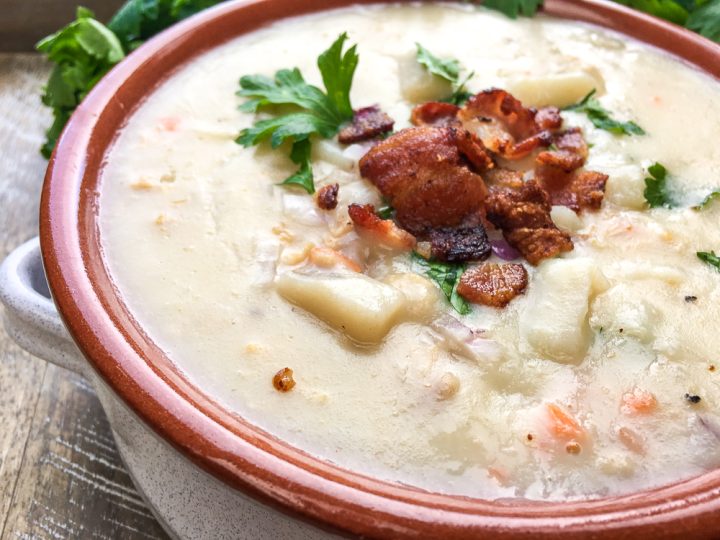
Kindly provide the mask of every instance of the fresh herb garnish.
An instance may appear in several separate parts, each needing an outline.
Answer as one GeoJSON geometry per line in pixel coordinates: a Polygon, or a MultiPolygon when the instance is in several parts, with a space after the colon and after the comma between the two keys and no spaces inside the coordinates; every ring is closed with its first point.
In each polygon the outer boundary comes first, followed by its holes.
{"type": "Polygon", "coordinates": [[[606,110],[597,99],[593,97],[596,93],[596,89],[594,89],[578,103],[565,108],[564,110],[577,112],[586,114],[595,127],[619,135],[644,135],[645,131],[638,125],[634,122],[630,121],[626,122],[619,121],[611,117],[609,111],[606,110]]]}
{"type": "Polygon", "coordinates": [[[670,21],[676,24],[682,25],[716,42],[720,42],[720,0],[614,0],[617,2],[630,7],[670,21]]]}
{"type": "Polygon", "coordinates": [[[384,219],[391,219],[395,211],[393,207],[387,204],[377,209],[376,214],[379,218],[384,219]]]}
{"type": "Polygon", "coordinates": [[[697,252],[697,257],[704,262],[714,267],[720,272],[720,256],[716,255],[714,251],[708,252],[697,252]]]}
{"type": "Polygon", "coordinates": [[[125,3],[106,26],[95,19],[92,12],[82,7],[78,8],[75,20],[57,32],[41,40],[36,46],[37,50],[45,54],[55,66],[45,87],[42,102],[53,110],[54,121],[46,133],[46,141],[40,150],[43,155],[49,157],[66,123],[75,109],[99,80],[116,64],[145,40],[182,19],[212,5],[217,4],[219,0],[131,0],[125,3]]]}
{"type": "Polygon", "coordinates": [[[465,264],[454,264],[429,261],[413,251],[412,257],[413,261],[423,268],[427,276],[437,283],[454,309],[461,315],[468,315],[471,311],[470,306],[464,298],[458,294],[457,289],[461,277],[465,269],[465,264]]]}
{"type": "Polygon", "coordinates": [[[716,200],[720,200],[720,189],[716,189],[709,194],[697,205],[692,208],[695,210],[702,210],[706,208],[712,204],[716,200]]]}
{"type": "Polygon", "coordinates": [[[532,17],[536,14],[538,10],[543,4],[543,0],[485,0],[481,3],[484,7],[501,12],[510,18],[515,19],[520,15],[528,17],[532,17]]]}
{"type": "Polygon", "coordinates": [[[416,42],[417,52],[416,59],[422,65],[432,74],[438,76],[451,83],[453,90],[451,96],[442,100],[457,105],[462,105],[473,95],[466,90],[466,84],[473,76],[475,72],[471,72],[461,79],[461,73],[463,69],[459,61],[453,58],[442,59],[434,55],[420,44],[416,42]]]}
{"type": "Polygon", "coordinates": [[[274,105],[290,105],[301,110],[258,121],[250,128],[244,129],[235,141],[247,148],[269,139],[272,147],[277,148],[287,140],[292,141],[291,160],[300,166],[299,170],[281,183],[285,185],[299,185],[310,194],[314,193],[313,173],[310,161],[311,144],[310,135],[318,135],[324,138],[331,138],[336,135],[341,125],[354,117],[349,95],[354,73],[359,59],[354,45],[343,53],[343,47],[348,35],[343,32],[330,47],[318,57],[318,66],[321,73],[326,92],[306,82],[298,68],[277,71],[273,79],[263,75],[242,76],[238,96],[250,98],[239,108],[247,112],[254,112],[263,107],[274,105]]]}
{"type": "Polygon", "coordinates": [[[647,169],[650,176],[645,179],[645,186],[644,195],[646,200],[651,208],[656,208],[661,207],[670,208],[675,205],[668,191],[667,184],[667,169],[659,163],[655,163],[647,169]]]}

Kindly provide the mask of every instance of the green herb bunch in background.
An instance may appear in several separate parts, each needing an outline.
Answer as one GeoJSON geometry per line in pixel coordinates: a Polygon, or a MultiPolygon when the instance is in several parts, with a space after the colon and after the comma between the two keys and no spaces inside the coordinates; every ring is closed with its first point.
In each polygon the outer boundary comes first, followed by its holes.
{"type": "Polygon", "coordinates": [[[57,32],[39,42],[37,48],[55,65],[45,87],[42,102],[53,110],[54,122],[46,133],[46,141],[40,150],[45,157],[49,157],[63,128],[75,109],[95,85],[110,69],[144,41],[178,21],[219,2],[219,0],[128,0],[106,26],[96,20],[92,12],[82,7],[78,8],[75,20],[57,32]]]}

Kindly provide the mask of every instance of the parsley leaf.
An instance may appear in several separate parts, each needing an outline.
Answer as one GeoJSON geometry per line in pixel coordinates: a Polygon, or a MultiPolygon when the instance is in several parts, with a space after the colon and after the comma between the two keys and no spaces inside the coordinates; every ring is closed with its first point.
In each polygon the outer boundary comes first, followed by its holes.
{"type": "Polygon", "coordinates": [[[694,0],[681,0],[677,1],[673,0],[614,0],[617,2],[624,5],[653,15],[680,25],[684,25],[688,18],[689,12],[694,6],[694,0]]]}
{"type": "Polygon", "coordinates": [[[457,289],[461,277],[465,269],[465,264],[456,264],[435,262],[427,260],[413,251],[412,257],[413,261],[424,270],[426,275],[432,279],[439,286],[454,309],[461,315],[466,315],[471,312],[471,308],[465,299],[457,293],[457,289]]]}
{"type": "Polygon", "coordinates": [[[697,252],[698,258],[704,262],[714,267],[720,272],[720,256],[716,255],[714,251],[708,252],[697,252]]]}
{"type": "Polygon", "coordinates": [[[145,40],[181,19],[209,6],[217,4],[219,0],[128,0],[106,26],[95,19],[92,12],[82,7],[77,9],[76,19],[63,28],[40,41],[36,46],[37,50],[45,54],[55,66],[45,87],[42,100],[45,105],[53,109],[54,121],[46,133],[46,141],[40,150],[43,155],[49,157],[66,123],[75,109],[99,80],[116,64],[145,40]]]}
{"type": "Polygon", "coordinates": [[[619,135],[645,135],[645,131],[633,121],[623,122],[619,121],[611,117],[609,113],[594,96],[597,91],[594,89],[578,103],[565,108],[564,110],[577,112],[586,114],[595,127],[619,135]]]}
{"type": "Polygon", "coordinates": [[[112,31],[93,18],[93,13],[83,8],[78,8],[76,20],[52,35],[45,38],[36,45],[37,50],[47,55],[48,59],[55,64],[43,93],[42,102],[53,109],[55,120],[46,133],[47,139],[41,150],[44,157],[49,157],[65,124],[74,110],[90,90],[105,73],[125,56],[121,43],[112,31]]]}
{"type": "Polygon", "coordinates": [[[376,210],[376,214],[379,218],[384,219],[391,219],[395,212],[394,208],[387,203],[376,210]]]}
{"type": "Polygon", "coordinates": [[[709,194],[697,205],[692,208],[698,210],[702,210],[706,208],[712,204],[716,200],[720,200],[720,189],[716,189],[709,194]]]}
{"type": "Polygon", "coordinates": [[[290,157],[292,161],[300,166],[298,171],[283,181],[280,185],[297,185],[303,188],[309,195],[315,192],[313,172],[311,165],[311,145],[310,140],[306,138],[298,141],[294,143],[291,152],[290,157]]]}
{"type": "Polygon", "coordinates": [[[695,10],[691,12],[686,24],[687,28],[696,32],[716,42],[720,43],[720,0],[710,0],[702,3],[698,1],[698,6],[695,10]]]}
{"type": "Polygon", "coordinates": [[[515,19],[520,15],[528,17],[534,16],[538,10],[543,4],[543,0],[485,0],[482,4],[484,7],[501,12],[510,18],[515,19]]]}
{"type": "Polygon", "coordinates": [[[298,171],[283,181],[280,185],[298,185],[311,194],[315,192],[311,160],[311,135],[318,135],[325,139],[334,137],[343,123],[353,118],[353,111],[350,99],[350,88],[359,59],[355,44],[342,53],[348,34],[342,33],[331,46],[318,57],[318,65],[326,92],[306,82],[298,68],[279,70],[272,79],[264,75],[248,75],[240,78],[240,89],[237,94],[248,99],[239,109],[248,112],[256,112],[261,108],[276,105],[292,106],[301,110],[276,115],[270,118],[257,121],[252,127],[243,130],[235,141],[248,148],[269,139],[272,148],[277,148],[287,141],[293,142],[290,159],[300,166],[298,171]]]}
{"type": "Polygon", "coordinates": [[[474,72],[469,73],[463,80],[460,75],[463,68],[458,60],[453,58],[442,59],[434,55],[420,44],[416,42],[417,52],[416,58],[418,62],[426,68],[428,72],[441,78],[451,83],[453,90],[452,95],[443,101],[458,105],[462,105],[473,95],[465,89],[467,82],[474,76],[474,72]]]}
{"type": "Polygon", "coordinates": [[[668,192],[667,183],[667,169],[658,162],[648,168],[649,177],[645,179],[645,183],[646,187],[644,191],[645,198],[651,208],[663,207],[670,208],[674,206],[671,196],[668,192]]]}

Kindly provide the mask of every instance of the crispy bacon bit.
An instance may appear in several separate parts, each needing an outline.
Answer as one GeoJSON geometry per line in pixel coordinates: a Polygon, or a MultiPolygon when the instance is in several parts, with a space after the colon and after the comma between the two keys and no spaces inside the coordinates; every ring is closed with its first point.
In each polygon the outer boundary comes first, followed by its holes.
{"type": "Polygon", "coordinates": [[[473,227],[466,227],[451,229],[437,229],[429,232],[428,237],[431,248],[431,258],[446,262],[460,262],[484,260],[491,255],[491,246],[485,229],[481,224],[473,227]]]}
{"type": "Polygon", "coordinates": [[[380,109],[378,105],[369,106],[355,111],[352,122],[341,130],[338,137],[339,142],[343,144],[351,144],[374,139],[383,134],[392,131],[394,124],[394,120],[380,109]]]}
{"type": "Polygon", "coordinates": [[[563,122],[560,111],[557,107],[548,106],[538,110],[535,116],[535,122],[540,130],[552,130],[561,128],[563,122]]]}
{"type": "Polygon", "coordinates": [[[461,110],[458,106],[453,104],[440,102],[427,102],[414,108],[411,115],[411,121],[414,125],[419,126],[427,125],[437,127],[450,127],[459,125],[459,121],[456,114],[461,110]]]}
{"type": "Polygon", "coordinates": [[[325,185],[317,193],[316,199],[318,207],[324,210],[332,210],[336,208],[338,203],[337,199],[339,190],[339,185],[336,183],[333,184],[325,185]]]}
{"type": "Polygon", "coordinates": [[[527,272],[523,265],[512,263],[506,264],[487,263],[471,268],[464,272],[457,289],[459,294],[471,302],[499,308],[503,308],[518,295],[523,293],[528,284],[528,277],[527,272]]]}
{"type": "Polygon", "coordinates": [[[487,217],[490,222],[503,231],[505,239],[523,255],[531,264],[536,265],[543,260],[573,249],[573,244],[569,235],[559,230],[553,222],[550,216],[551,205],[547,194],[535,180],[529,180],[517,189],[503,188],[493,188],[486,202],[487,217]]]}
{"type": "MultiPolygon", "coordinates": [[[[536,121],[537,111],[523,107],[522,103],[504,90],[492,89],[480,93],[471,98],[465,106],[458,113],[458,118],[466,129],[481,139],[487,148],[505,158],[514,160],[523,158],[539,147],[548,146],[553,142],[553,136],[548,128],[541,128],[536,121]]],[[[558,122],[550,110],[546,110],[541,117],[543,125],[554,125],[558,122]]]]}
{"type": "Polygon", "coordinates": [[[280,370],[274,375],[273,380],[273,385],[275,389],[281,392],[288,392],[293,389],[296,384],[293,378],[293,370],[287,367],[280,370]]]}
{"type": "Polygon", "coordinates": [[[416,244],[416,240],[414,236],[399,227],[391,220],[383,220],[376,215],[374,207],[368,204],[363,206],[356,204],[351,204],[348,208],[348,213],[354,224],[359,234],[364,234],[372,236],[377,242],[393,249],[404,250],[410,250],[414,248],[416,244]]]}
{"type": "Polygon", "coordinates": [[[468,217],[477,214],[487,194],[487,190],[481,176],[471,170],[467,162],[482,163],[481,146],[469,144],[468,135],[454,128],[436,128],[424,126],[404,130],[377,144],[360,161],[360,174],[375,184],[396,210],[396,217],[401,226],[416,235],[437,228],[456,227],[464,223],[468,217]]]}

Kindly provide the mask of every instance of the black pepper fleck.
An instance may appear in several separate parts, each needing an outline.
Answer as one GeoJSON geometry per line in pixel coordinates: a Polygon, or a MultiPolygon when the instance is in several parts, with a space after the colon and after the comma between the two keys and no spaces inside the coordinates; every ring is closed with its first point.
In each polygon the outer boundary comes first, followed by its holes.
{"type": "Polygon", "coordinates": [[[689,402],[693,404],[697,404],[701,401],[701,397],[697,395],[692,395],[688,393],[686,393],[684,397],[689,402]]]}
{"type": "Polygon", "coordinates": [[[698,296],[691,295],[687,295],[689,296],[685,296],[685,301],[689,303],[696,302],[698,298],[696,297],[698,296]]]}

